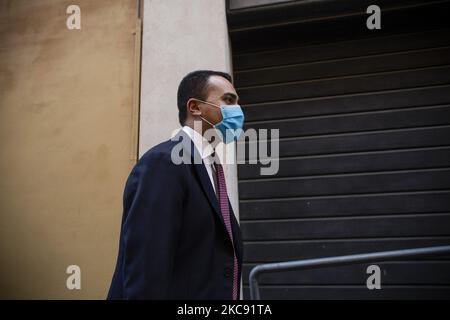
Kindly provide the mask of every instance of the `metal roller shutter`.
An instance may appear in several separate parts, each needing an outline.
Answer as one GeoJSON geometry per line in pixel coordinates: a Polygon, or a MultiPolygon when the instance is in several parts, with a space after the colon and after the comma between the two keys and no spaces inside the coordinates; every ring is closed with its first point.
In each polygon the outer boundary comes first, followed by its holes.
{"type": "MultiPolygon", "coordinates": [[[[278,175],[262,177],[259,173],[260,165],[243,164],[238,167],[241,224],[244,237],[244,294],[248,299],[248,272],[254,265],[262,263],[446,244],[450,243],[450,51],[449,1],[378,1],[381,10],[381,30],[367,30],[366,25],[368,1],[291,1],[271,4],[265,1],[263,6],[247,6],[244,1],[231,0],[228,4],[228,21],[232,47],[235,84],[246,116],[246,128],[280,128],[280,163],[278,175]]],[[[306,271],[296,271],[263,275],[260,280],[261,297],[279,299],[357,299],[450,298],[450,261],[447,257],[380,263],[382,290],[367,290],[367,264],[306,271]]]]}

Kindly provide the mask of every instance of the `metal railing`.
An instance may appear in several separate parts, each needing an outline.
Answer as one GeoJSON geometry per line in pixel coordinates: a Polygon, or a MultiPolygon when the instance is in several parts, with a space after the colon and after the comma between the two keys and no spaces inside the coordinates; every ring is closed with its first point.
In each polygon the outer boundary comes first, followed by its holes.
{"type": "Polygon", "coordinates": [[[323,258],[300,260],[284,262],[263,264],[255,266],[251,271],[249,276],[250,294],[251,300],[259,300],[260,297],[257,278],[261,273],[270,272],[274,272],[294,270],[319,268],[333,266],[337,266],[361,263],[386,261],[390,261],[408,257],[419,257],[445,254],[450,253],[450,245],[446,246],[440,246],[398,250],[349,255],[323,258]]]}

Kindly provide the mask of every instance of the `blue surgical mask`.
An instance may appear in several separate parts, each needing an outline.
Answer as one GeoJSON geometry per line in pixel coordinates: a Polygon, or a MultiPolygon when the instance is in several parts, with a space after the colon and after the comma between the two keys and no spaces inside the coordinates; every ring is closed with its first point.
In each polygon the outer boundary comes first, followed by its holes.
{"type": "Polygon", "coordinates": [[[244,115],[240,106],[241,105],[221,105],[219,106],[209,102],[205,101],[199,100],[205,103],[221,109],[222,121],[214,125],[210,122],[201,116],[201,118],[212,126],[221,133],[222,138],[224,143],[228,144],[234,140],[237,140],[243,131],[244,115]]]}

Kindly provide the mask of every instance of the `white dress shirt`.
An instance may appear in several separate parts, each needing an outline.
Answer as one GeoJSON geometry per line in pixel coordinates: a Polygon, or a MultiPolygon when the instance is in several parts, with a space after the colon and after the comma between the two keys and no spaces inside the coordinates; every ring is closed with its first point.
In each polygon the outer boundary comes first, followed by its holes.
{"type": "Polygon", "coordinates": [[[214,153],[214,149],[207,139],[206,139],[199,133],[190,127],[188,126],[183,126],[182,130],[187,133],[193,142],[196,149],[201,156],[203,163],[204,164],[211,182],[211,184],[217,196],[217,185],[215,169],[214,164],[214,157],[211,155],[214,153]]]}

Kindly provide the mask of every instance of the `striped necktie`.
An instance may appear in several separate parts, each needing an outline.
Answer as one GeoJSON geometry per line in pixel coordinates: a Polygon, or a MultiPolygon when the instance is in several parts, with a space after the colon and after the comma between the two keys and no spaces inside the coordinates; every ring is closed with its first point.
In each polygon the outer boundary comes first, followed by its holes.
{"type": "Polygon", "coordinates": [[[234,255],[233,276],[233,281],[232,300],[238,300],[238,263],[234,246],[231,223],[230,211],[228,202],[228,198],[227,194],[226,185],[223,168],[221,164],[214,162],[218,186],[218,191],[220,207],[224,222],[233,246],[234,255]]]}

